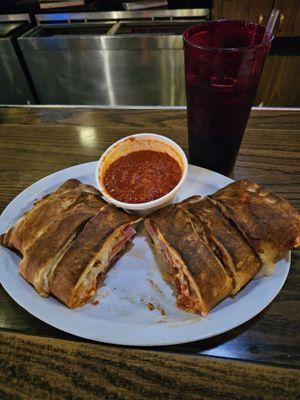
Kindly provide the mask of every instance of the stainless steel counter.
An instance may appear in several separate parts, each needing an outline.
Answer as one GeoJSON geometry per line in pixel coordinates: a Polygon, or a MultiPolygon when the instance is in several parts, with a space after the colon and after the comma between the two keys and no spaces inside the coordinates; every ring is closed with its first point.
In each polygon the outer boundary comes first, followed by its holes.
{"type": "Polygon", "coordinates": [[[122,105],[151,105],[172,106],[185,105],[184,67],[181,35],[186,28],[202,21],[208,17],[208,10],[165,10],[158,12],[123,12],[76,14],[61,14],[37,15],[38,26],[19,38],[20,45],[42,104],[57,104],[122,105]]]}
{"type": "Polygon", "coordinates": [[[6,18],[0,17],[0,81],[0,104],[27,104],[35,102],[28,79],[28,72],[24,63],[23,57],[19,48],[16,38],[30,28],[29,19],[27,15],[16,15],[6,18]]]}

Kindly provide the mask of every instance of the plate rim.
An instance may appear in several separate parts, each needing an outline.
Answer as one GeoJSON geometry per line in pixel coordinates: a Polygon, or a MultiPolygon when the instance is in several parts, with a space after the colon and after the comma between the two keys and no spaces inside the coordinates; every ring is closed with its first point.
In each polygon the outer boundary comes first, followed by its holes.
{"type": "MultiPolygon", "coordinates": [[[[137,341],[137,337],[130,338],[123,337],[118,339],[98,336],[96,337],[85,332],[79,332],[73,327],[69,328],[67,323],[62,325],[54,319],[43,315],[43,307],[39,310],[30,308],[30,304],[22,302],[9,284],[9,279],[5,279],[4,274],[0,274],[0,282],[5,290],[14,301],[21,307],[35,317],[57,329],[81,338],[99,342],[135,347],[161,346],[174,345],[198,341],[222,334],[246,323],[264,310],[276,297],[282,288],[287,278],[290,269],[291,261],[291,252],[288,252],[286,259],[286,268],[282,276],[280,283],[269,298],[252,312],[249,313],[245,316],[235,320],[234,324],[225,325],[223,329],[216,327],[206,334],[201,334],[201,329],[199,329],[199,334],[190,336],[188,334],[182,335],[182,328],[186,328],[186,326],[194,326],[203,323],[203,317],[199,316],[199,320],[193,320],[192,324],[187,321],[176,327],[181,333],[180,337],[163,341],[154,335],[154,340],[148,340],[144,343],[143,340],[137,341]]],[[[35,186],[45,184],[60,175],[64,175],[70,173],[76,173],[79,168],[85,171],[96,167],[97,161],[93,161],[85,163],[79,164],[59,170],[44,177],[38,180],[26,188],[9,202],[0,215],[0,233],[2,230],[2,221],[5,226],[5,220],[9,212],[22,197],[32,192],[35,186]]],[[[189,164],[189,170],[212,174],[217,178],[225,180],[229,183],[234,181],[232,179],[210,170],[189,164]]],[[[152,331],[154,327],[161,329],[169,328],[171,337],[172,329],[167,322],[163,324],[150,324],[152,331]]],[[[118,327],[131,324],[123,322],[107,321],[108,326],[109,325],[118,327]]],[[[133,325],[131,327],[136,328],[136,333],[140,331],[140,335],[148,327],[145,325],[133,325]]],[[[37,297],[39,304],[43,298],[37,294],[33,288],[26,281],[26,284],[34,293],[37,297]]],[[[5,251],[1,245],[0,262],[3,260],[2,251],[5,251]]],[[[191,313],[191,317],[196,315],[191,313]]],[[[99,321],[105,321],[100,318],[99,321]]],[[[48,185],[45,190],[50,186],[48,185]]]]}

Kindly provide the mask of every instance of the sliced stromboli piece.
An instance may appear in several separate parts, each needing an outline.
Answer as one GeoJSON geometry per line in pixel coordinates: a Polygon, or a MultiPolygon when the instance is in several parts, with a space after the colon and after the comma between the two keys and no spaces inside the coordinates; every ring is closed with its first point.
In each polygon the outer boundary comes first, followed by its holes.
{"type": "Polygon", "coordinates": [[[291,248],[299,246],[300,242],[300,215],[289,202],[264,187],[252,182],[245,180],[241,180],[233,183],[218,191],[214,194],[210,196],[211,201],[221,210],[223,214],[235,224],[261,259],[263,263],[263,272],[267,275],[271,275],[273,271],[275,262],[282,258],[291,248]]]}
{"type": "Polygon", "coordinates": [[[21,217],[4,235],[0,236],[0,243],[9,248],[17,250],[22,254],[23,254],[33,241],[37,240],[39,236],[43,235],[51,224],[59,220],[68,209],[75,204],[84,200],[81,195],[99,196],[100,194],[95,188],[89,185],[86,185],[75,179],[70,179],[63,184],[54,192],[45,196],[40,200],[36,201],[32,209],[24,213],[21,217]]]}
{"type": "Polygon", "coordinates": [[[204,232],[200,232],[199,228],[194,226],[192,219],[192,215],[181,207],[175,205],[156,213],[145,220],[145,226],[152,239],[157,250],[163,257],[169,266],[171,278],[177,290],[177,306],[185,310],[198,313],[205,316],[209,310],[231,293],[232,289],[232,280],[226,271],[222,264],[209,247],[206,241],[204,232]]]}
{"type": "Polygon", "coordinates": [[[81,231],[86,223],[106,204],[93,195],[87,194],[81,195],[83,201],[72,206],[70,206],[60,219],[52,223],[44,233],[35,240],[33,240],[25,250],[19,266],[19,271],[22,276],[35,287],[39,294],[46,296],[49,294],[48,283],[48,277],[50,273],[56,266],[62,256],[81,231]]]}
{"type": "Polygon", "coordinates": [[[108,268],[120,255],[125,250],[126,246],[136,233],[136,228],[141,219],[135,216],[131,216],[111,205],[106,205],[88,222],[79,236],[72,244],[52,272],[49,282],[50,284],[50,292],[69,307],[72,308],[82,306],[87,303],[89,299],[95,295],[98,287],[101,283],[108,268]]]}
{"type": "Polygon", "coordinates": [[[199,195],[196,195],[189,197],[176,204],[177,207],[185,207],[191,204],[197,203],[201,200],[201,196],[199,195]]]}
{"type": "Polygon", "coordinates": [[[217,253],[232,276],[233,280],[233,289],[232,294],[235,294],[250,281],[262,266],[261,260],[259,258],[243,236],[233,224],[216,208],[207,197],[202,200],[197,202],[189,203],[185,206],[187,210],[200,220],[203,225],[211,248],[217,253]]]}

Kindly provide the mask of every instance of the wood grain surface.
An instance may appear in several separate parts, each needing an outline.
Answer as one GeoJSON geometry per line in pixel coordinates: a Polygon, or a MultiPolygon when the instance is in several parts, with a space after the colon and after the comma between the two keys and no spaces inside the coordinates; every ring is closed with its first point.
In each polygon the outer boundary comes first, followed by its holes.
{"type": "Polygon", "coordinates": [[[198,356],[184,356],[158,352],[116,348],[51,339],[20,335],[0,334],[0,397],[7,400],[18,399],[114,399],[118,400],[129,399],[222,399],[226,400],[231,399],[269,399],[286,400],[299,398],[300,386],[300,370],[270,366],[198,356]]]}
{"type": "Polygon", "coordinates": [[[266,24],[268,18],[272,8],[273,0],[213,0],[213,8],[212,19],[227,19],[242,20],[254,22],[262,24],[266,24]]]}
{"type": "Polygon", "coordinates": [[[300,75],[298,72],[300,69],[300,55],[277,55],[269,54],[265,61],[265,62],[262,74],[258,87],[255,104],[260,105],[267,106],[271,105],[277,107],[284,105],[286,107],[294,107],[300,104],[300,75]],[[289,79],[290,75],[294,77],[293,79],[289,79]]]}
{"type": "MultiPolygon", "coordinates": [[[[296,399],[292,392],[296,387],[297,372],[285,368],[298,368],[300,364],[299,306],[300,276],[300,251],[293,251],[291,270],[285,285],[276,299],[261,313],[250,321],[231,331],[213,338],[189,344],[156,348],[156,353],[146,352],[93,343],[62,332],[40,321],[18,306],[1,287],[0,292],[0,348],[2,364],[0,376],[0,398],[25,398],[37,379],[36,398],[53,398],[44,396],[46,389],[58,394],[56,398],[95,398],[95,391],[102,390],[103,398],[123,398],[124,393],[116,389],[118,382],[123,382],[127,394],[133,398],[150,397],[149,387],[158,392],[157,398],[176,398],[180,385],[191,398],[202,398],[201,386],[206,390],[213,390],[222,398],[272,398],[272,392],[277,398],[296,399]],[[281,369],[232,362],[221,378],[222,362],[203,357],[199,354],[226,358],[269,363],[281,369]],[[70,388],[71,382],[78,382],[78,393],[68,397],[66,388],[70,388]],[[15,375],[17,383],[27,379],[30,371],[30,382],[17,390],[12,386],[15,375]],[[179,354],[198,355],[199,358],[180,358],[179,354]],[[42,365],[42,354],[47,358],[48,372],[42,365]],[[17,332],[33,336],[27,337],[13,336],[17,332]],[[222,389],[218,381],[226,376],[222,389]],[[185,374],[178,360],[187,367],[185,374]],[[134,365],[133,370],[125,371],[128,365],[134,365]],[[134,380],[139,390],[135,396],[134,380]],[[87,385],[91,388],[88,395],[85,391],[87,385]],[[62,342],[50,338],[68,339],[62,342]],[[86,367],[89,371],[86,377],[83,372],[86,367]],[[174,368],[167,367],[167,359],[174,368]],[[139,374],[139,363],[144,366],[139,374]],[[267,397],[259,397],[259,393],[264,393],[267,397]],[[234,396],[227,395],[232,389],[234,396]],[[162,384],[157,383],[163,375],[162,384]],[[11,368],[6,370],[3,363],[11,368]],[[276,392],[269,391],[272,386],[276,392]]],[[[105,149],[115,141],[129,134],[141,132],[154,132],[165,135],[178,142],[187,153],[186,110],[144,110],[72,108],[2,108],[0,110],[0,212],[17,194],[36,181],[51,173],[76,164],[97,160],[105,149]]],[[[300,111],[280,111],[256,110],[252,112],[233,175],[233,179],[248,178],[267,186],[300,208],[300,111]]]]}
{"type": "Polygon", "coordinates": [[[279,20],[275,27],[275,31],[274,32],[276,36],[290,36],[300,37],[300,5],[298,0],[274,0],[273,8],[280,10],[279,20]],[[279,21],[281,17],[281,22],[279,21]]]}

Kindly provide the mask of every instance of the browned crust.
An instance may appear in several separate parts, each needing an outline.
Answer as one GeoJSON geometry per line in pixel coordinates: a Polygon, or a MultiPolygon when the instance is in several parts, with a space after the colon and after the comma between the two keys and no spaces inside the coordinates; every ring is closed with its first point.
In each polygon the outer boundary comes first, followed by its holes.
{"type": "Polygon", "coordinates": [[[148,218],[146,223],[153,224],[163,236],[169,246],[176,250],[180,255],[199,289],[204,305],[204,309],[200,310],[204,315],[213,307],[228,295],[232,289],[232,281],[219,260],[208,246],[202,234],[205,234],[194,227],[191,216],[189,213],[180,207],[172,206],[166,210],[148,218]]]}
{"type": "Polygon", "coordinates": [[[90,197],[93,196],[97,196],[100,203],[104,204],[104,202],[100,200],[100,192],[90,185],[86,185],[75,179],[70,179],[63,184],[54,192],[45,196],[41,199],[36,201],[32,209],[22,215],[22,217],[5,234],[0,237],[0,243],[9,248],[15,249],[23,254],[27,248],[31,245],[33,240],[46,230],[53,222],[59,221],[67,210],[75,204],[85,200],[84,196],[90,197]]]}
{"type": "Polygon", "coordinates": [[[113,233],[117,228],[123,225],[137,223],[142,219],[135,216],[131,216],[111,205],[106,205],[88,222],[81,233],[62,258],[52,274],[49,282],[50,286],[50,292],[69,307],[72,307],[72,299],[74,292],[76,286],[87,266],[96,256],[101,249],[109,235],[113,233]]]}
{"type": "Polygon", "coordinates": [[[211,202],[208,198],[202,199],[204,200],[188,204],[187,209],[200,220],[203,225],[211,248],[216,249],[219,255],[230,274],[232,274],[234,283],[233,294],[235,294],[252,279],[261,267],[262,264],[259,258],[245,239],[231,222],[225,218],[221,212],[211,202]]]}
{"type": "Polygon", "coordinates": [[[187,207],[187,206],[192,204],[197,203],[201,200],[202,197],[199,195],[196,195],[189,197],[180,202],[175,205],[178,207],[187,207]]]}
{"type": "Polygon", "coordinates": [[[271,265],[283,257],[286,253],[300,242],[300,218],[299,214],[289,202],[264,187],[252,182],[245,180],[240,180],[229,185],[210,196],[211,201],[219,208],[226,217],[233,221],[265,264],[271,265]]]}
{"type": "Polygon", "coordinates": [[[44,284],[37,282],[37,278],[41,270],[51,263],[56,257],[58,253],[63,247],[73,234],[78,233],[85,223],[94,216],[103,205],[103,202],[100,202],[98,198],[93,195],[85,194],[81,196],[83,201],[68,208],[68,209],[60,219],[53,222],[43,234],[36,239],[35,236],[35,231],[31,232],[31,242],[28,235],[28,241],[31,245],[27,247],[19,266],[20,273],[27,281],[35,285],[38,291],[44,284]]]}

